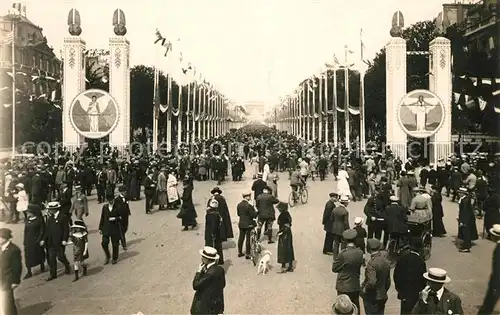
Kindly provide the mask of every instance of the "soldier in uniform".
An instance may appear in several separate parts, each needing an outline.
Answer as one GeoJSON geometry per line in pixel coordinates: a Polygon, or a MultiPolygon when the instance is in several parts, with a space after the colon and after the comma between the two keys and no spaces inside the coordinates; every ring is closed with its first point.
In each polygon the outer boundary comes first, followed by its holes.
{"type": "Polygon", "coordinates": [[[126,196],[127,191],[127,187],[123,185],[118,188],[119,194],[116,198],[115,202],[119,205],[120,216],[120,220],[121,244],[124,250],[127,250],[127,244],[125,235],[128,229],[129,221],[129,217],[131,214],[129,205],[128,200],[126,196]]]}

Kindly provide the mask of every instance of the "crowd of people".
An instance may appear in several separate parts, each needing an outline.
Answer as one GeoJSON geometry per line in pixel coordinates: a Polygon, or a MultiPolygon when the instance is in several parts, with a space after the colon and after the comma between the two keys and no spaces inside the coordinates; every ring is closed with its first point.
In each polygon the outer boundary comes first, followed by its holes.
{"type": "MultiPolygon", "coordinates": [[[[397,239],[400,246],[394,281],[401,303],[401,314],[463,313],[459,297],[442,286],[450,280],[442,268],[426,268],[422,253],[422,245],[408,236],[408,218],[412,216],[427,218],[434,237],[446,236],[442,203],[443,193],[453,201],[458,201],[459,247],[460,252],[470,252],[471,242],[478,238],[476,219],[483,219],[485,237],[497,241],[500,236],[500,161],[497,154],[455,154],[432,165],[424,159],[409,159],[405,162],[393,155],[389,147],[361,151],[335,147],[317,141],[309,142],[272,128],[232,132],[213,139],[182,145],[174,152],[135,155],[121,153],[115,150],[90,148],[72,153],[61,151],[5,160],[0,171],[2,199],[0,203],[0,219],[7,224],[24,223],[23,261],[20,249],[10,242],[11,229],[0,229],[1,250],[9,249],[9,255],[2,255],[2,298],[5,303],[5,314],[16,314],[12,290],[21,282],[22,260],[26,268],[25,279],[32,277],[32,268],[39,267],[44,272],[46,261],[50,272],[48,282],[57,278],[57,260],[64,264],[66,274],[74,272],[74,282],[87,273],[88,242],[85,218],[89,213],[87,198],[95,188],[102,209],[99,224],[106,264],[116,264],[119,258],[119,247],[127,249],[126,235],[130,214],[129,202],[141,200],[142,187],[145,195],[145,214],[171,209],[180,209],[177,215],[184,231],[198,227],[197,214],[192,197],[195,181],[214,180],[218,184],[210,193],[205,215],[204,234],[205,248],[200,251],[202,262],[193,282],[193,288],[196,292],[191,309],[192,314],[221,314],[224,310],[223,290],[225,283],[222,243],[234,237],[229,208],[220,188],[229,175],[236,181],[242,180],[246,160],[254,181],[250,191],[244,192],[236,210],[239,217],[238,256],[250,259],[250,231],[257,226],[259,236],[264,232],[269,244],[274,244],[272,226],[276,220],[279,227],[277,239],[277,261],[281,266],[280,273],[293,272],[295,259],[292,232],[292,220],[287,203],[279,200],[278,187],[284,180],[279,178],[279,172],[287,172],[290,189],[296,190],[306,185],[308,180],[325,180],[330,173],[337,183],[337,190],[331,193],[322,218],[325,234],[323,254],[335,256],[332,271],[337,273],[338,296],[333,308],[335,312],[359,312],[361,295],[366,314],[383,314],[390,283],[390,262],[383,252],[390,238],[397,239]],[[354,219],[355,226],[349,227],[349,203],[365,200],[365,219],[360,217],[354,219]],[[66,256],[65,248],[73,246],[73,269],[66,256]],[[362,265],[365,269],[365,281],[360,283],[362,265]],[[444,297],[453,303],[440,303],[444,297]],[[183,188],[179,195],[179,180],[183,188]]],[[[480,314],[490,314],[499,296],[499,280],[495,270],[480,314]]],[[[497,245],[494,264],[499,262],[497,245]]]]}

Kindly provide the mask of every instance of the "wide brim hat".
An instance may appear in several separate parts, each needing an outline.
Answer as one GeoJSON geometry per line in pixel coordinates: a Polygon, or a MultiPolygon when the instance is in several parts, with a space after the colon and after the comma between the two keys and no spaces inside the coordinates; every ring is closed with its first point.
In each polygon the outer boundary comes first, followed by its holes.
{"type": "Polygon", "coordinates": [[[119,185],[118,191],[121,192],[127,192],[127,186],[123,185],[122,185],[120,187],[119,185]]]}
{"type": "Polygon", "coordinates": [[[357,225],[359,225],[363,223],[364,221],[365,220],[361,217],[356,217],[354,220],[354,224],[357,225]]]}
{"type": "Polygon", "coordinates": [[[74,190],[81,190],[82,187],[80,185],[76,185],[75,187],[74,185],[74,190]]]}
{"type": "Polygon", "coordinates": [[[331,198],[340,196],[338,194],[338,193],[333,192],[329,194],[330,199],[331,198]]]}
{"type": "Polygon", "coordinates": [[[24,189],[24,184],[23,183],[19,183],[15,185],[15,187],[24,189]]]}
{"type": "Polygon", "coordinates": [[[494,224],[492,228],[489,229],[489,233],[495,236],[500,237],[500,224],[494,224]]]}
{"type": "Polygon", "coordinates": [[[342,202],[349,202],[349,197],[344,195],[340,197],[339,201],[342,202]]]}
{"type": "Polygon", "coordinates": [[[389,197],[390,201],[395,202],[399,201],[399,198],[396,196],[394,195],[389,197]]]}
{"type": "Polygon", "coordinates": [[[38,214],[41,213],[41,207],[36,204],[34,204],[30,203],[29,205],[28,203],[27,212],[34,214],[38,214]]]}
{"type": "Polygon", "coordinates": [[[342,315],[357,314],[359,313],[357,307],[350,299],[347,294],[342,294],[337,296],[335,301],[333,305],[332,306],[332,313],[335,315],[342,315]]]}
{"type": "Polygon", "coordinates": [[[85,221],[79,220],[75,220],[71,226],[70,227],[71,229],[76,228],[82,229],[86,231],[87,231],[87,228],[85,223],[83,222],[85,221]]]}
{"type": "Polygon", "coordinates": [[[218,257],[220,257],[215,248],[209,246],[205,246],[202,250],[199,251],[200,255],[205,258],[216,261],[220,258],[218,257]]]}
{"type": "Polygon", "coordinates": [[[211,191],[211,194],[217,194],[215,193],[222,194],[222,190],[218,187],[214,187],[211,191]]]}
{"type": "Polygon", "coordinates": [[[282,202],[280,201],[277,205],[276,207],[280,212],[285,211],[289,210],[288,209],[288,204],[284,202],[282,202]]]}
{"type": "Polygon", "coordinates": [[[451,279],[447,276],[447,272],[443,269],[439,268],[429,268],[428,272],[425,272],[423,275],[424,278],[432,282],[441,283],[447,283],[451,281],[451,279]]]}

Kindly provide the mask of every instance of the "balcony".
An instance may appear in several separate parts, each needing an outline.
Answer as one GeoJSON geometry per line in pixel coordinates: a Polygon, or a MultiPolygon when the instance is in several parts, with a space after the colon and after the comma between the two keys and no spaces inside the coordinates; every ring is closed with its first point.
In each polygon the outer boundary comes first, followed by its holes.
{"type": "Polygon", "coordinates": [[[498,5],[492,1],[487,1],[486,1],[479,3],[469,8],[467,12],[467,16],[464,23],[461,28],[464,35],[467,38],[484,31],[489,28],[496,25],[499,22],[498,17],[498,5]]]}

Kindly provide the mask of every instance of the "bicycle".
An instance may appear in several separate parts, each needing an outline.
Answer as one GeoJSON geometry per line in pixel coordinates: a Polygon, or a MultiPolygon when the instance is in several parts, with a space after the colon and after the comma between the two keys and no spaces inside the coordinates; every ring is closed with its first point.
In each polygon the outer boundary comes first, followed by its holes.
{"type": "Polygon", "coordinates": [[[298,203],[299,199],[302,204],[306,204],[308,200],[308,191],[306,185],[301,188],[299,187],[297,191],[293,190],[289,193],[288,203],[290,207],[293,207],[298,203]]]}
{"type": "Polygon", "coordinates": [[[259,228],[257,222],[254,227],[252,229],[250,233],[250,254],[253,265],[256,266],[262,249],[259,232],[259,228]]]}

